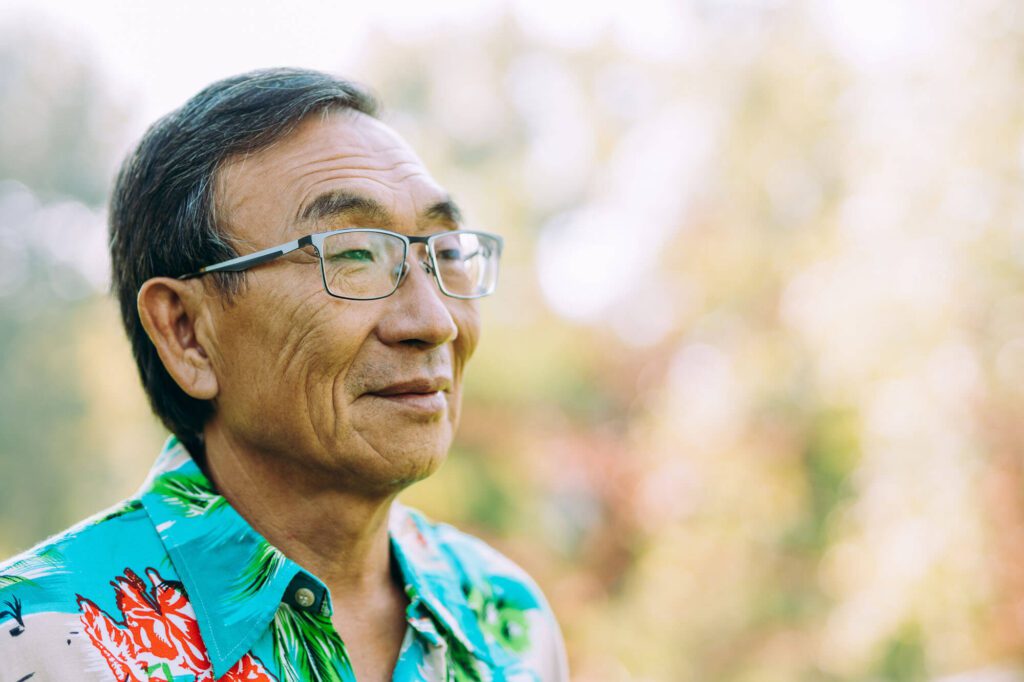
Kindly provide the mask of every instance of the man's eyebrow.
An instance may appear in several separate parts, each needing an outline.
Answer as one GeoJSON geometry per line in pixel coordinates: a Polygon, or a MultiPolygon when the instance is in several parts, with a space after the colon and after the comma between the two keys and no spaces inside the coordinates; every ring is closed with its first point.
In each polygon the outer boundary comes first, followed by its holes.
{"type": "Polygon", "coordinates": [[[426,210],[423,215],[425,219],[437,221],[447,221],[456,224],[461,224],[463,220],[462,212],[451,198],[449,196],[443,200],[436,203],[426,210]]]}
{"type": "MultiPolygon", "coordinates": [[[[336,190],[319,195],[301,211],[300,217],[301,221],[314,221],[326,218],[338,218],[355,214],[367,220],[377,223],[388,224],[393,221],[391,213],[382,204],[371,198],[343,190],[336,190]]],[[[430,206],[422,215],[421,221],[446,221],[456,225],[461,224],[463,218],[461,210],[449,196],[430,206]]]]}
{"type": "Polygon", "coordinates": [[[357,214],[366,219],[379,223],[391,223],[391,214],[384,206],[371,198],[341,190],[320,194],[301,211],[300,217],[301,221],[314,221],[326,218],[338,218],[348,215],[357,214]]]}

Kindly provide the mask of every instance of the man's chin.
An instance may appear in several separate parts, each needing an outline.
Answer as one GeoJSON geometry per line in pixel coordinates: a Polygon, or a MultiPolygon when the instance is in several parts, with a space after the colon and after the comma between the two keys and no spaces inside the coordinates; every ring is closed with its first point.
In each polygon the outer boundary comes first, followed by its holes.
{"type": "Polygon", "coordinates": [[[433,417],[426,420],[389,418],[381,419],[378,411],[374,410],[366,420],[353,419],[351,427],[361,443],[358,468],[365,477],[390,486],[403,487],[424,479],[436,472],[444,462],[452,443],[454,426],[447,418],[447,411],[443,412],[441,418],[433,417]]]}
{"type": "Polygon", "coordinates": [[[411,452],[409,453],[393,453],[386,464],[381,463],[380,467],[371,472],[365,472],[360,488],[366,492],[379,495],[396,494],[408,487],[431,476],[439,469],[446,459],[446,453],[431,453],[411,452]]]}

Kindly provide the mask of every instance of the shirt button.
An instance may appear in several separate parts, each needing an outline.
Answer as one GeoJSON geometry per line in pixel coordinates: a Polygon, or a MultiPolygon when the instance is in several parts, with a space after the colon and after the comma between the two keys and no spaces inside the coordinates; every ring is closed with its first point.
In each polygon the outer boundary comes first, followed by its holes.
{"type": "Polygon", "coordinates": [[[295,601],[300,607],[307,608],[311,607],[316,601],[314,593],[309,588],[303,587],[296,590],[294,597],[295,601]]]}

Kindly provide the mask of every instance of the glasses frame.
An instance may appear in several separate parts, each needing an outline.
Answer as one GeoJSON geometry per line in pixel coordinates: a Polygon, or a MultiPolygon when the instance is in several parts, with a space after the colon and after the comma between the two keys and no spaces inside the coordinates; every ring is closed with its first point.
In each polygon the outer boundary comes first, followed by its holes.
{"type": "Polygon", "coordinates": [[[258,265],[264,264],[308,246],[313,247],[319,259],[321,267],[321,277],[325,292],[332,297],[347,300],[378,300],[393,295],[403,283],[408,271],[408,257],[411,245],[420,243],[425,245],[429,261],[420,263],[434,279],[442,293],[452,298],[467,300],[485,297],[493,293],[497,284],[497,273],[494,287],[484,293],[473,295],[454,294],[447,290],[442,281],[438,269],[434,245],[439,238],[462,234],[469,234],[493,239],[497,246],[497,256],[499,266],[503,245],[503,237],[492,233],[472,230],[449,230],[426,236],[409,236],[383,229],[355,227],[310,234],[291,241],[204,267],[194,273],[178,276],[178,280],[186,280],[217,272],[242,272],[258,265]],[[399,238],[403,243],[402,273],[391,291],[384,295],[366,298],[342,296],[332,292],[327,284],[323,245],[327,238],[336,234],[350,232],[366,232],[383,234],[399,238]]]}

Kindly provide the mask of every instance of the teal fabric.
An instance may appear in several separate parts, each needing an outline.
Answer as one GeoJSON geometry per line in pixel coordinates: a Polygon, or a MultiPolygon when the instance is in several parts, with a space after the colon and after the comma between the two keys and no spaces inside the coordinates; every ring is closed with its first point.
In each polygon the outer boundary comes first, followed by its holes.
{"type": "MultiPolygon", "coordinates": [[[[216,491],[185,449],[171,437],[138,495],[112,510],[84,522],[0,566],[0,681],[31,679],[134,680],[355,680],[345,646],[331,622],[334,607],[324,584],[262,538],[216,491]],[[297,598],[300,587],[311,602],[297,598]]],[[[400,570],[408,597],[407,632],[394,673],[394,680],[560,680],[566,677],[561,635],[545,599],[531,579],[517,566],[482,542],[396,503],[390,512],[389,531],[393,558],[400,570]]]]}

